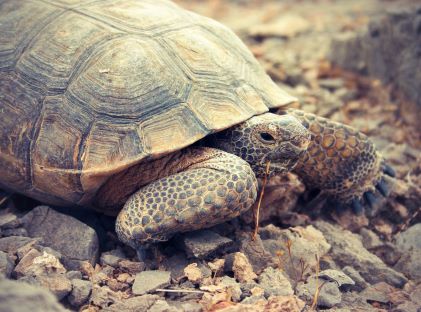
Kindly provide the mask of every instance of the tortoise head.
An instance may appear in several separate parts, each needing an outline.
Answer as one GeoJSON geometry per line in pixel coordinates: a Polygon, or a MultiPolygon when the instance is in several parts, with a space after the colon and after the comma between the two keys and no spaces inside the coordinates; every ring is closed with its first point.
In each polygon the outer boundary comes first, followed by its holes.
{"type": "Polygon", "coordinates": [[[271,113],[266,113],[261,115],[255,116],[240,124],[215,135],[213,139],[213,146],[234,154],[242,158],[248,162],[255,172],[256,176],[261,177],[265,175],[267,163],[270,162],[269,171],[269,175],[284,173],[293,169],[302,155],[307,149],[310,142],[310,133],[296,118],[290,115],[278,115],[271,113]]]}

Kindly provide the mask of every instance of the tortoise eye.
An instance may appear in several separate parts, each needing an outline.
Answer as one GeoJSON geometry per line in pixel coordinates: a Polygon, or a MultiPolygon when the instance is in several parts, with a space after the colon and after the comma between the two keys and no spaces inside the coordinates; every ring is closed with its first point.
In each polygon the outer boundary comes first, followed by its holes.
{"type": "Polygon", "coordinates": [[[261,134],[260,132],[260,137],[263,142],[270,143],[275,143],[275,139],[271,134],[266,132],[262,132],[261,134]]]}

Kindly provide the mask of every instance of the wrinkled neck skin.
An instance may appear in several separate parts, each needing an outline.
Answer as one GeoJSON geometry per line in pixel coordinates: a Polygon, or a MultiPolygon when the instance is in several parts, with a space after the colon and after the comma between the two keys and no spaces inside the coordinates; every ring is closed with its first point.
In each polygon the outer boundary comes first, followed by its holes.
{"type": "Polygon", "coordinates": [[[270,113],[266,113],[258,116],[255,116],[240,124],[223,131],[210,136],[206,140],[205,145],[223,150],[236,155],[247,161],[251,166],[257,177],[262,177],[266,175],[266,171],[267,163],[270,162],[269,171],[269,176],[286,173],[292,170],[296,165],[299,159],[307,148],[310,142],[310,134],[294,116],[284,115],[278,115],[270,113]]]}

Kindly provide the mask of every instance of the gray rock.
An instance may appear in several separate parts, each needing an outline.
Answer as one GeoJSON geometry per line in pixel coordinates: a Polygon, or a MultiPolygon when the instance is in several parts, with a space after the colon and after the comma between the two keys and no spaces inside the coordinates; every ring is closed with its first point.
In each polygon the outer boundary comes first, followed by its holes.
{"type": "Polygon", "coordinates": [[[150,309],[160,297],[157,295],[146,294],[148,295],[137,296],[127,299],[119,301],[103,309],[104,312],[117,312],[126,311],[141,312],[145,312],[150,311],[150,309]]]}
{"type": "Polygon", "coordinates": [[[68,271],[67,273],[66,271],[66,276],[69,280],[78,279],[82,279],[82,273],[79,271],[68,271]]]}
{"type": "Polygon", "coordinates": [[[0,311],[5,312],[20,312],[24,311],[39,312],[64,312],[68,310],[61,306],[53,295],[45,289],[20,282],[17,282],[5,279],[0,279],[0,311]]]}
{"type": "Polygon", "coordinates": [[[241,299],[242,292],[240,284],[234,279],[236,278],[232,278],[228,276],[223,276],[221,279],[220,283],[217,285],[220,285],[231,289],[230,293],[234,302],[239,302],[241,299]]]}
{"type": "Polygon", "coordinates": [[[348,276],[343,272],[337,270],[327,269],[329,270],[324,270],[319,273],[319,278],[330,282],[332,281],[337,283],[339,288],[345,287],[343,288],[347,289],[350,285],[351,286],[355,285],[355,282],[348,276]]]}
{"type": "Polygon", "coordinates": [[[2,251],[0,251],[0,279],[2,274],[4,276],[8,278],[9,278],[14,268],[14,263],[11,258],[8,254],[2,251]]]}
{"type": "Polygon", "coordinates": [[[119,262],[125,259],[127,259],[126,258],[123,252],[119,249],[116,249],[114,250],[102,253],[100,259],[100,264],[103,265],[108,265],[112,267],[118,267],[119,262]]]}
{"type": "Polygon", "coordinates": [[[363,290],[360,294],[360,296],[366,300],[368,302],[374,302],[372,301],[379,302],[385,304],[389,303],[391,301],[389,295],[395,291],[395,289],[391,286],[386,283],[382,282],[381,282],[374,285],[372,285],[363,290]]]}
{"type": "Polygon", "coordinates": [[[404,273],[412,279],[419,280],[421,279],[421,250],[419,249],[407,252],[401,256],[401,257],[394,267],[394,269],[404,273]]]}
{"type": "Polygon", "coordinates": [[[421,105],[421,64],[419,61],[421,50],[419,38],[421,19],[419,15],[420,6],[409,6],[409,4],[394,11],[388,11],[384,14],[372,20],[366,30],[359,33],[350,33],[342,34],[332,41],[330,59],[336,64],[347,69],[366,74],[370,76],[379,78],[386,84],[394,83],[408,98],[419,105],[421,105]]]}
{"type": "Polygon", "coordinates": [[[74,279],[71,281],[73,287],[71,292],[68,297],[68,300],[71,305],[75,307],[79,307],[88,301],[90,295],[92,290],[92,283],[89,281],[87,281],[79,279],[74,279]]]}
{"type": "Polygon", "coordinates": [[[213,231],[207,230],[201,230],[199,231],[191,232],[184,234],[182,238],[184,249],[189,257],[195,257],[200,259],[207,258],[221,252],[224,252],[235,243],[231,239],[221,236],[213,231]]]}
{"type": "Polygon", "coordinates": [[[258,279],[258,283],[260,287],[264,289],[264,293],[266,298],[273,296],[285,296],[294,294],[292,287],[288,279],[284,275],[281,270],[277,269],[273,269],[272,267],[268,267],[261,273],[258,279]]]}
{"type": "Polygon", "coordinates": [[[309,267],[317,266],[316,255],[320,258],[324,256],[329,251],[330,247],[329,243],[327,242],[322,233],[311,225],[306,227],[297,227],[286,229],[281,229],[273,225],[269,225],[261,229],[261,235],[265,249],[269,251],[274,259],[279,259],[278,252],[282,252],[287,261],[283,261],[282,265],[285,272],[291,280],[296,279],[296,275],[302,273],[298,271],[300,261],[302,261],[309,267]],[[291,256],[293,265],[289,259],[289,253],[288,246],[290,246],[291,256]]]}
{"type": "Polygon", "coordinates": [[[63,256],[63,262],[66,267],[70,269],[78,269],[81,261],[89,261],[93,266],[96,262],[98,257],[99,244],[97,234],[92,228],[72,217],[55,211],[47,206],[38,206],[25,215],[22,220],[26,229],[31,237],[42,237],[44,245],[48,246],[60,252],[63,256]]]}
{"type": "Polygon", "coordinates": [[[362,238],[362,243],[366,249],[370,250],[371,249],[377,248],[383,246],[384,244],[380,239],[377,234],[370,230],[365,228],[363,228],[360,230],[360,234],[362,238]]]}
{"type": "Polygon", "coordinates": [[[359,272],[354,269],[354,268],[350,266],[346,266],[341,270],[346,274],[355,282],[355,286],[353,288],[358,291],[360,291],[364,289],[369,286],[369,285],[359,273],[359,272]]]}
{"type": "Polygon", "coordinates": [[[10,237],[6,237],[0,238],[0,251],[2,251],[11,254],[15,254],[19,248],[21,248],[27,245],[33,246],[34,245],[41,242],[41,238],[34,238],[18,236],[8,236],[10,237]]]}
{"type": "Polygon", "coordinates": [[[13,228],[4,230],[1,231],[2,235],[6,237],[11,236],[22,236],[27,237],[28,235],[28,234],[25,228],[21,227],[17,228],[13,228]]]}
{"type": "Polygon", "coordinates": [[[19,219],[15,214],[8,212],[6,213],[1,213],[0,216],[0,229],[3,230],[9,229],[13,229],[19,226],[20,226],[21,223],[19,219]]]}
{"type": "Polygon", "coordinates": [[[185,312],[202,312],[203,310],[203,306],[197,302],[193,301],[189,301],[191,302],[183,302],[180,304],[179,305],[181,310],[185,312]]]}
{"type": "Polygon", "coordinates": [[[323,221],[317,221],[316,225],[323,233],[328,242],[332,247],[330,254],[337,264],[342,267],[345,266],[351,266],[359,272],[364,279],[370,283],[376,283],[381,281],[385,281],[390,284],[397,287],[401,287],[407,282],[407,278],[402,274],[389,267],[379,258],[365,249],[358,235],[354,234],[349,231],[340,228],[323,221]]]}
{"type": "Polygon", "coordinates": [[[51,274],[47,275],[41,275],[35,277],[37,284],[43,287],[48,289],[56,296],[58,300],[60,300],[67,296],[72,290],[72,284],[70,280],[63,274],[51,274]]]}
{"type": "Polygon", "coordinates": [[[421,250],[421,223],[417,223],[406,230],[396,235],[396,246],[398,250],[402,252],[406,252],[414,250],[421,250]]]}
{"type": "MultiPolygon", "coordinates": [[[[267,266],[273,264],[274,259],[270,253],[266,250],[260,237],[260,235],[256,235],[256,239],[252,240],[250,233],[243,233],[236,239],[240,240],[240,251],[246,255],[249,261],[253,268],[253,271],[256,273],[262,272],[267,266]]],[[[232,262],[230,266],[232,269],[232,262]]]]}
{"type": "Polygon", "coordinates": [[[366,302],[366,300],[359,294],[355,292],[344,292],[342,295],[342,300],[340,304],[338,304],[336,308],[343,309],[347,309],[351,311],[363,311],[367,312],[376,311],[378,311],[373,309],[373,306],[366,302]]]}
{"type": "Polygon", "coordinates": [[[307,282],[305,284],[301,283],[297,285],[297,293],[300,298],[308,302],[312,302],[317,288],[321,289],[320,290],[318,296],[317,307],[331,308],[341,303],[342,295],[336,282],[327,282],[323,280],[312,276],[308,278],[307,282]]]}
{"type": "Polygon", "coordinates": [[[121,301],[121,295],[120,295],[116,292],[112,291],[109,287],[105,286],[101,287],[97,285],[93,285],[92,291],[90,299],[90,303],[102,309],[106,308],[110,306],[115,303],[117,303],[121,301]]]}
{"type": "Polygon", "coordinates": [[[145,263],[143,262],[139,262],[127,260],[121,260],[123,261],[119,261],[119,268],[123,269],[122,270],[131,274],[135,274],[140,272],[144,270],[145,268],[145,263]]]}
{"type": "Polygon", "coordinates": [[[134,285],[133,283],[132,290],[133,294],[138,295],[143,295],[147,293],[151,292],[159,288],[163,288],[170,285],[171,277],[171,272],[165,271],[144,271],[137,274],[135,278],[134,285]]]}
{"type": "Polygon", "coordinates": [[[171,272],[171,277],[175,280],[177,280],[183,276],[184,276],[184,269],[189,263],[184,253],[177,253],[177,254],[170,256],[172,257],[165,258],[162,264],[166,270],[171,272]]]}
{"type": "Polygon", "coordinates": [[[182,312],[182,311],[173,306],[171,306],[164,300],[157,300],[150,308],[148,311],[149,312],[182,312]]]}

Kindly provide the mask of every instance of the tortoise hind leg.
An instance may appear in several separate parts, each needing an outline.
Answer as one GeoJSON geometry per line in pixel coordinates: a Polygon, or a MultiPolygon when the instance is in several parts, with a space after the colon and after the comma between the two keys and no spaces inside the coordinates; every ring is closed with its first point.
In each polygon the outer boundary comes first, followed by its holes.
{"type": "Polygon", "coordinates": [[[319,189],[339,203],[348,205],[357,213],[362,212],[364,205],[368,210],[376,203],[378,195],[387,196],[388,192],[385,175],[394,176],[393,170],[385,162],[381,155],[377,152],[373,143],[363,134],[348,126],[308,113],[294,109],[289,109],[285,112],[299,119],[302,123],[311,133],[311,142],[306,152],[301,159],[294,170],[304,181],[310,187],[319,189]]]}
{"type": "Polygon", "coordinates": [[[249,164],[237,156],[212,148],[200,147],[184,149],[182,156],[173,160],[178,164],[169,164],[177,167],[180,163],[183,170],[177,173],[163,177],[141,188],[128,199],[124,207],[117,217],[116,230],[120,240],[135,248],[145,244],[168,240],[174,233],[189,231],[209,227],[233,218],[252,206],[255,201],[257,192],[257,182],[254,174],[249,164]],[[186,170],[186,162],[190,164],[186,170]]]}

